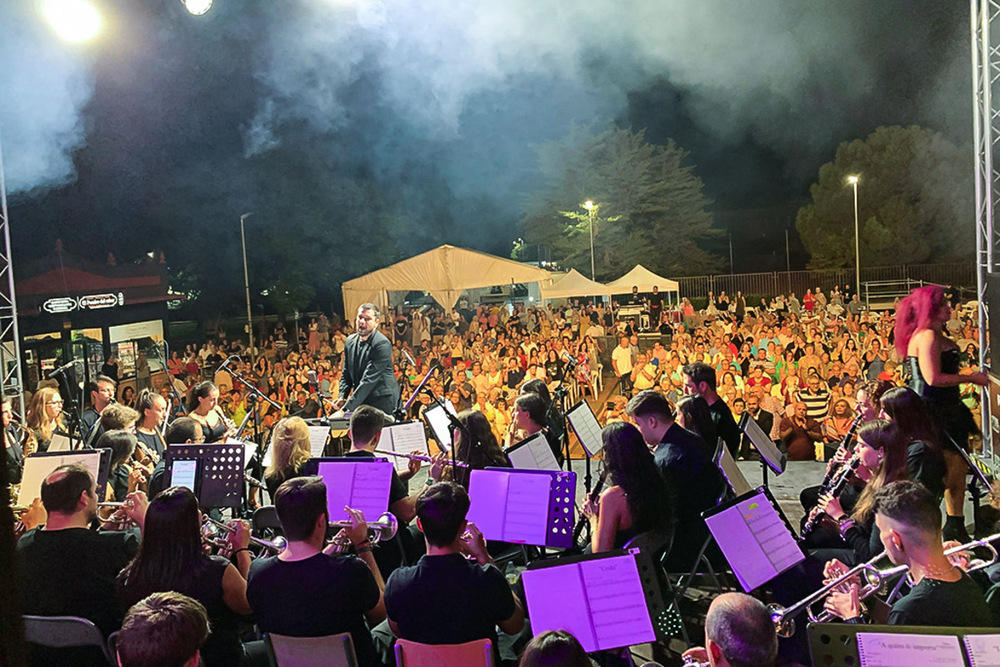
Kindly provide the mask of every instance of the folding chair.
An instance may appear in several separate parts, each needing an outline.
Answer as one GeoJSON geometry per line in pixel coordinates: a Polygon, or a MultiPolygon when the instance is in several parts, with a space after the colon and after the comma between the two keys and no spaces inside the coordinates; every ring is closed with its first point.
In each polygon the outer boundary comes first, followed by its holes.
{"type": "Polygon", "coordinates": [[[117,666],[117,660],[111,653],[108,645],[99,629],[90,620],[73,616],[45,616],[23,615],[26,642],[40,646],[56,649],[92,646],[99,650],[109,665],[117,666]]]}
{"type": "Polygon", "coordinates": [[[357,667],[358,664],[350,632],[318,637],[294,637],[271,634],[266,635],[265,640],[271,667],[357,667]]]}
{"type": "Polygon", "coordinates": [[[419,643],[402,639],[398,639],[395,646],[396,667],[438,667],[454,665],[460,665],[464,667],[494,667],[492,642],[487,639],[478,640],[462,644],[448,645],[432,645],[419,643]]]}

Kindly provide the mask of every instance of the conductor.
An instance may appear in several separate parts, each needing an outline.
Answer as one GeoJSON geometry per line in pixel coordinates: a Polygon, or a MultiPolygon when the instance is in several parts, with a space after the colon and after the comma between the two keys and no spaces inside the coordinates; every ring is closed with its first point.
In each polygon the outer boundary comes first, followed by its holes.
{"type": "Polygon", "coordinates": [[[359,307],[356,322],[356,332],[348,337],[345,344],[343,368],[339,388],[339,398],[332,403],[336,410],[352,411],[360,405],[366,404],[390,414],[396,409],[399,397],[399,387],[393,374],[392,363],[392,347],[389,339],[378,330],[380,312],[377,306],[371,303],[364,303],[359,307]]]}

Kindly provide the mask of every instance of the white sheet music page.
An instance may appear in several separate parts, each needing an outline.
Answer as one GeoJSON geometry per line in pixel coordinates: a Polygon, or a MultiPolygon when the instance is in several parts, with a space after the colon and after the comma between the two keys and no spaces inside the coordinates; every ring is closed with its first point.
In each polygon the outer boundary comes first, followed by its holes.
{"type": "Polygon", "coordinates": [[[965,662],[958,637],[953,635],[931,635],[876,633],[866,633],[858,632],[857,637],[859,654],[861,667],[964,667],[965,662]]]}
{"type": "Polygon", "coordinates": [[[596,456],[603,447],[602,429],[589,405],[585,402],[568,412],[567,416],[573,429],[581,443],[591,457],[596,456]]]}
{"type": "MultiPolygon", "coordinates": [[[[382,434],[382,441],[388,440],[387,444],[391,450],[401,454],[409,454],[428,451],[427,440],[422,422],[407,422],[400,424],[395,424],[384,428],[382,434]]],[[[408,471],[409,459],[400,457],[393,460],[397,473],[402,473],[408,471]]]]}
{"type": "Polygon", "coordinates": [[[24,459],[22,479],[16,504],[26,506],[31,504],[35,498],[40,497],[40,487],[45,478],[59,466],[72,463],[81,463],[90,471],[95,480],[99,478],[100,466],[100,450],[88,450],[77,452],[68,452],[59,456],[29,456],[24,459]]]}
{"type": "Polygon", "coordinates": [[[607,649],[654,641],[656,639],[635,557],[631,554],[617,557],[591,560],[579,562],[589,606],[598,649],[607,649]]]}
{"type": "Polygon", "coordinates": [[[964,640],[970,660],[972,667],[1000,667],[1000,635],[995,634],[981,635],[971,635],[964,635],[964,640]]]}
{"type": "MultiPolygon", "coordinates": [[[[322,457],[325,446],[328,439],[330,430],[328,426],[319,426],[311,425],[308,426],[310,445],[310,452],[312,457],[317,458],[322,457]]],[[[267,456],[270,456],[271,448],[269,448],[267,456]]]]}
{"type": "Polygon", "coordinates": [[[503,535],[502,541],[535,545],[544,545],[546,541],[551,491],[551,476],[543,474],[530,474],[504,473],[509,477],[503,535]]]}
{"type": "Polygon", "coordinates": [[[526,439],[507,452],[513,468],[543,470],[559,470],[559,464],[546,439],[544,433],[540,431],[526,439]]]}
{"type": "Polygon", "coordinates": [[[504,471],[488,470],[471,470],[469,484],[470,506],[467,516],[468,521],[474,523],[487,540],[505,541],[505,517],[507,506],[508,485],[511,475],[504,471]]]}
{"type": "Polygon", "coordinates": [[[373,522],[388,509],[388,502],[392,471],[392,464],[384,461],[351,462],[319,462],[318,471],[327,487],[328,508],[331,521],[338,521],[348,518],[343,507],[348,506],[362,511],[367,521],[373,522]]]}
{"type": "Polygon", "coordinates": [[[536,636],[547,630],[566,630],[576,637],[586,652],[595,652],[598,648],[588,608],[587,598],[578,564],[559,565],[533,570],[529,569],[521,573],[532,631],[536,636]]]}

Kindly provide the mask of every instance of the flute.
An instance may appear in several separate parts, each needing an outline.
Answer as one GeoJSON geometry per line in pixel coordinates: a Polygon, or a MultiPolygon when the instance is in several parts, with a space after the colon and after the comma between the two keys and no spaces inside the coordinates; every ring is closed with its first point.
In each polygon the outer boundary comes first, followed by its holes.
{"type": "MultiPolygon", "coordinates": [[[[400,458],[404,458],[426,462],[433,462],[432,458],[428,456],[419,454],[394,452],[389,450],[375,449],[374,452],[400,458]]],[[[469,464],[462,462],[456,462],[457,467],[469,468],[469,464]]],[[[444,463],[447,465],[452,465],[450,458],[449,460],[444,463]]]]}

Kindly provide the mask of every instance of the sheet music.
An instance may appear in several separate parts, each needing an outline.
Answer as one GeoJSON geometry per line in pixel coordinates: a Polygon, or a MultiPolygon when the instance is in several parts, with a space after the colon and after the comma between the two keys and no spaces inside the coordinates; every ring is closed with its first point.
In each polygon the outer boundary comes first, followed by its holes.
{"type": "Polygon", "coordinates": [[[545,545],[548,523],[552,479],[547,475],[535,474],[518,474],[503,473],[509,478],[506,500],[506,507],[502,541],[535,545],[545,545]]]}
{"type": "Polygon", "coordinates": [[[72,445],[70,438],[63,434],[59,433],[53,433],[49,446],[47,451],[52,452],[67,451],[71,451],[72,445]]]}
{"type": "Polygon", "coordinates": [[[754,590],[804,559],[804,555],[784,521],[762,491],[745,500],[705,519],[713,536],[732,567],[735,574],[746,591],[754,590]]]}
{"type": "Polygon", "coordinates": [[[475,524],[486,539],[504,541],[504,528],[507,505],[506,501],[511,475],[504,471],[490,470],[471,470],[469,484],[470,505],[467,515],[467,520],[475,524]]]}
{"type": "Polygon", "coordinates": [[[450,428],[450,420],[445,412],[446,408],[442,408],[438,403],[426,408],[423,414],[429,426],[434,437],[442,451],[450,451],[452,444],[450,428]]]}
{"type": "Polygon", "coordinates": [[[17,501],[18,505],[31,505],[34,499],[40,497],[40,488],[45,478],[56,468],[69,463],[81,463],[90,471],[95,480],[99,481],[101,450],[85,450],[87,451],[70,452],[57,456],[29,456],[24,459],[22,478],[17,501]]]}
{"type": "Polygon", "coordinates": [[[536,636],[547,630],[565,630],[571,633],[581,644],[586,652],[595,652],[598,648],[588,608],[588,603],[579,569],[574,563],[562,566],[555,566],[532,570],[525,570],[522,574],[522,579],[532,631],[536,636]]]}
{"type": "Polygon", "coordinates": [[[588,403],[582,401],[579,405],[568,411],[566,415],[581,444],[591,458],[595,456],[603,449],[602,429],[588,403]]]}
{"type": "Polygon", "coordinates": [[[970,664],[974,667],[1000,667],[1000,635],[995,634],[985,635],[970,635],[964,635],[964,641],[970,660],[970,664]]]}
{"type": "Polygon", "coordinates": [[[387,511],[392,472],[392,464],[386,461],[332,462],[319,462],[318,474],[322,477],[327,488],[327,502],[331,521],[337,521],[347,517],[343,507],[348,506],[362,511],[367,521],[373,522],[383,513],[387,511]]]}
{"type": "Polygon", "coordinates": [[[609,648],[648,642],[656,640],[635,558],[632,554],[618,557],[579,562],[597,645],[601,648],[609,648]]]}
{"type": "MultiPolygon", "coordinates": [[[[307,427],[309,432],[310,448],[311,456],[314,458],[322,457],[325,446],[329,436],[330,429],[326,426],[315,426],[311,425],[307,427]]],[[[270,455],[271,449],[270,447],[267,455],[270,455]]]]}
{"type": "Polygon", "coordinates": [[[914,665],[940,667],[964,667],[965,663],[958,637],[954,635],[933,635],[878,633],[866,633],[858,632],[857,637],[859,654],[861,667],[914,667],[914,665]]]}
{"type": "Polygon", "coordinates": [[[559,464],[546,439],[544,433],[540,431],[507,450],[507,454],[512,466],[516,468],[542,470],[560,470],[559,464]]]}
{"type": "MultiPolygon", "coordinates": [[[[383,428],[380,443],[386,448],[401,454],[409,454],[428,451],[427,440],[422,422],[413,421],[399,424],[394,424],[383,428]]],[[[399,457],[392,460],[397,473],[407,472],[410,459],[399,457]]]]}

